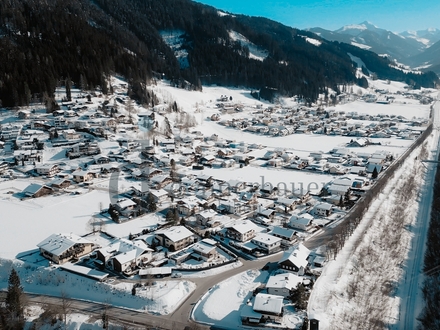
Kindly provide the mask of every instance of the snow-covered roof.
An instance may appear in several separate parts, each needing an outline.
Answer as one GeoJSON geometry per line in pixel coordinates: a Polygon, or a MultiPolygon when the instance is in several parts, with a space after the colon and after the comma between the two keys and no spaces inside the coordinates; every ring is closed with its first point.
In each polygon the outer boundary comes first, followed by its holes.
{"type": "Polygon", "coordinates": [[[72,247],[76,244],[93,244],[92,242],[86,239],[72,233],[66,234],[61,233],[59,234],[53,234],[38,244],[36,246],[54,255],[59,256],[72,247]]]}
{"type": "Polygon", "coordinates": [[[281,289],[285,288],[291,290],[296,288],[298,284],[302,282],[302,277],[296,275],[291,273],[281,273],[283,274],[279,274],[271,276],[269,278],[266,285],[267,288],[277,288],[281,289]]]}
{"type": "Polygon", "coordinates": [[[291,239],[294,235],[295,231],[291,229],[280,227],[275,225],[271,233],[271,234],[280,236],[291,239]]]}
{"type": "Polygon", "coordinates": [[[121,238],[109,245],[98,250],[104,257],[114,257],[119,263],[123,264],[130,261],[135,259],[146,251],[152,251],[152,249],[148,248],[145,243],[141,240],[129,241],[131,240],[123,239],[121,238]]]}
{"type": "Polygon", "coordinates": [[[215,245],[209,244],[208,243],[204,241],[200,241],[200,242],[195,243],[192,248],[195,251],[200,253],[207,254],[213,250],[215,249],[215,245]]]}
{"type": "Polygon", "coordinates": [[[292,215],[292,216],[289,221],[291,223],[293,222],[297,224],[309,225],[309,224],[314,218],[313,216],[307,213],[303,213],[305,214],[297,215],[292,215]]]}
{"type": "Polygon", "coordinates": [[[239,221],[229,226],[228,228],[231,228],[238,232],[242,234],[244,234],[252,230],[256,231],[258,228],[254,223],[248,220],[241,220],[243,221],[239,221]]]}
{"type": "Polygon", "coordinates": [[[283,306],[283,298],[282,296],[272,295],[263,293],[259,293],[255,296],[253,308],[255,312],[256,311],[277,314],[281,314],[283,306]]]}
{"type": "Polygon", "coordinates": [[[306,267],[308,263],[307,259],[311,251],[302,244],[299,244],[295,250],[291,251],[286,251],[283,256],[280,260],[279,263],[281,263],[287,260],[288,260],[299,268],[301,267],[305,268],[306,267]]]}
{"type": "Polygon", "coordinates": [[[328,203],[321,203],[317,205],[316,204],[316,209],[326,210],[330,210],[332,209],[332,205],[328,203]]]}
{"type": "Polygon", "coordinates": [[[33,183],[28,186],[23,190],[23,194],[25,194],[27,196],[32,196],[39,192],[44,186],[40,184],[33,183]]]}
{"type": "Polygon", "coordinates": [[[258,242],[266,244],[270,246],[270,245],[278,243],[281,241],[281,238],[276,237],[272,235],[265,233],[259,233],[251,240],[254,242],[258,242]]]}
{"type": "Polygon", "coordinates": [[[183,226],[176,226],[164,229],[163,229],[156,231],[156,234],[164,235],[165,236],[169,239],[174,242],[177,242],[189,237],[193,236],[193,233],[185,227],[183,226]]]}
{"type": "Polygon", "coordinates": [[[60,268],[67,270],[71,272],[79,274],[88,277],[101,281],[108,277],[109,275],[110,274],[106,273],[93,269],[83,266],[75,265],[69,262],[66,263],[60,266],[60,268]]]}
{"type": "Polygon", "coordinates": [[[124,209],[128,207],[135,206],[136,204],[135,202],[130,199],[125,199],[118,201],[117,204],[120,209],[124,209]]]}

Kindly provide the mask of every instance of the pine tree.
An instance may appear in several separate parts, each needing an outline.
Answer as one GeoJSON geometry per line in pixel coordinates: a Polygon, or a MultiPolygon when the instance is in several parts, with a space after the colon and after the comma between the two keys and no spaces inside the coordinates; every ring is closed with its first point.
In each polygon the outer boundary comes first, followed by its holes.
{"type": "Polygon", "coordinates": [[[378,172],[377,167],[374,167],[374,169],[372,173],[372,178],[375,179],[378,177],[378,172]]]}
{"type": "Polygon", "coordinates": [[[70,101],[72,100],[71,95],[71,79],[69,75],[66,79],[65,86],[66,84],[66,98],[69,102],[70,101]]]}
{"type": "Polygon", "coordinates": [[[12,268],[9,278],[8,282],[8,286],[5,303],[6,307],[8,321],[7,322],[9,326],[10,324],[12,329],[20,329],[24,324],[23,312],[24,308],[24,304],[23,289],[20,282],[20,278],[14,268],[12,268]]]}

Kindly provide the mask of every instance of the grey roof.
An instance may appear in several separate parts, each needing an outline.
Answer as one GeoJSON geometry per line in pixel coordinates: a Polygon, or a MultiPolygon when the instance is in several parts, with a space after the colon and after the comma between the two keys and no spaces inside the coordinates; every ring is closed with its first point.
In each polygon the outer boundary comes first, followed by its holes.
{"type": "Polygon", "coordinates": [[[93,244],[92,242],[84,238],[74,234],[58,234],[53,234],[38,244],[36,246],[54,255],[59,256],[72,247],[76,244],[93,244]]]}

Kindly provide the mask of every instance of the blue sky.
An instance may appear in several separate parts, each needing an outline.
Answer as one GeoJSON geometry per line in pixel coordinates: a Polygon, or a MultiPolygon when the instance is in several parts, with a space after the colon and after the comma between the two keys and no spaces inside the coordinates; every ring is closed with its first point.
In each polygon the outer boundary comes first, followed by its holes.
{"type": "Polygon", "coordinates": [[[197,0],[197,2],[204,3],[229,12],[255,16],[263,16],[293,27],[303,29],[313,27],[320,27],[331,30],[335,30],[345,25],[360,23],[364,21],[369,21],[378,27],[397,32],[408,30],[421,30],[431,27],[440,28],[440,0],[312,0],[304,1],[298,0],[282,1],[260,0],[197,0]]]}

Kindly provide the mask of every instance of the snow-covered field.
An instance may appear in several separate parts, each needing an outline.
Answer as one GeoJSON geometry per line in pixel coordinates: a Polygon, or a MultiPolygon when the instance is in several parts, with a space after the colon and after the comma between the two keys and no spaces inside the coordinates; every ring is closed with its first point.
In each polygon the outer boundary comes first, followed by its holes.
{"type": "MultiPolygon", "coordinates": [[[[0,257],[11,259],[16,258],[18,254],[37,249],[37,244],[53,233],[68,233],[73,232],[78,235],[83,235],[89,233],[90,229],[87,225],[92,216],[100,211],[100,202],[105,209],[110,204],[110,196],[106,188],[102,190],[84,190],[84,194],[76,195],[63,194],[58,196],[47,196],[39,198],[21,200],[7,193],[12,191],[15,193],[21,191],[28,186],[29,181],[17,179],[0,183],[0,205],[2,221],[2,230],[0,230],[0,257]]],[[[162,222],[164,219],[154,214],[150,214],[125,223],[117,224],[109,219],[105,220],[105,231],[116,236],[125,237],[132,233],[138,233],[145,229],[162,222]]]]}
{"type": "Polygon", "coordinates": [[[97,281],[73,274],[56,267],[43,267],[19,261],[12,261],[5,259],[0,259],[0,290],[6,290],[8,283],[8,279],[11,267],[14,267],[19,274],[23,288],[25,292],[55,296],[59,297],[63,294],[71,298],[88,301],[106,302],[116,306],[139,311],[145,311],[156,314],[165,315],[171,313],[187,295],[191,293],[195,288],[195,284],[186,280],[181,281],[175,280],[154,282],[154,285],[137,288],[135,297],[131,292],[134,282],[119,282],[115,285],[97,281]]]}

